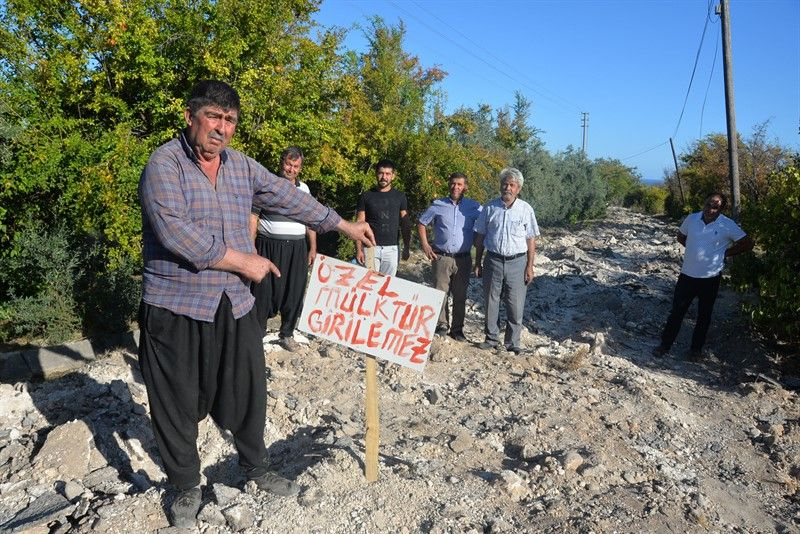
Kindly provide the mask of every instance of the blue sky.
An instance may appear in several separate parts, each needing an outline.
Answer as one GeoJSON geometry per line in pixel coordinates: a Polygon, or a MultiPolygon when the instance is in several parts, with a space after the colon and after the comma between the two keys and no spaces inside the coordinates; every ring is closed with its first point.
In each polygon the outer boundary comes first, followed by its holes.
{"type": "MultiPolygon", "coordinates": [[[[673,137],[677,153],[686,152],[693,142],[709,133],[726,132],[720,18],[714,14],[714,3],[706,0],[573,1],[465,0],[324,0],[315,19],[320,25],[351,28],[344,48],[365,51],[367,46],[363,31],[354,25],[369,27],[368,17],[378,15],[393,26],[402,20],[406,27],[405,51],[419,57],[424,67],[439,66],[449,74],[440,86],[446,95],[447,112],[484,103],[496,108],[512,104],[517,90],[532,102],[531,125],[543,131],[540,136],[549,151],[558,152],[571,144],[579,149],[582,141],[581,112],[588,112],[588,157],[616,158],[639,170],[645,180],[661,180],[665,169],[674,169],[668,139],[673,137]],[[690,90],[689,84],[699,49],[699,58],[690,90]]],[[[768,139],[800,152],[800,0],[730,0],[730,8],[736,124],[739,134],[749,138],[755,125],[769,120],[768,139]]]]}

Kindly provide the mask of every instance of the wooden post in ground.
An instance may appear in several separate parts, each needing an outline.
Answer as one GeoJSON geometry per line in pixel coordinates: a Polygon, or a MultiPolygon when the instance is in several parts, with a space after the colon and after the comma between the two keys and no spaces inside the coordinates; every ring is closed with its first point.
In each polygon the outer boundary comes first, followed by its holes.
{"type": "MultiPolygon", "coordinates": [[[[365,451],[365,476],[368,482],[376,482],[378,478],[379,420],[377,378],[377,366],[375,356],[366,355],[366,428],[365,451]]],[[[374,247],[365,247],[365,262],[368,269],[374,269],[374,247]]]]}

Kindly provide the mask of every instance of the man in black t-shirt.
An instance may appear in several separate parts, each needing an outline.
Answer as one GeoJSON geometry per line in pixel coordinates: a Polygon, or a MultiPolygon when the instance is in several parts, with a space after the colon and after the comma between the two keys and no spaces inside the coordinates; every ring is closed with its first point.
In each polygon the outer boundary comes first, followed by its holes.
{"type": "MultiPolygon", "coordinates": [[[[394,178],[395,164],[389,160],[381,160],[376,166],[377,186],[363,193],[359,199],[357,209],[357,222],[366,221],[374,232],[376,241],[374,265],[366,265],[383,274],[396,275],[398,259],[398,228],[401,229],[403,244],[402,259],[407,260],[409,256],[411,225],[405,193],[392,189],[391,184],[394,178]]],[[[365,265],[365,256],[363,245],[356,241],[356,258],[359,263],[365,265]]]]}

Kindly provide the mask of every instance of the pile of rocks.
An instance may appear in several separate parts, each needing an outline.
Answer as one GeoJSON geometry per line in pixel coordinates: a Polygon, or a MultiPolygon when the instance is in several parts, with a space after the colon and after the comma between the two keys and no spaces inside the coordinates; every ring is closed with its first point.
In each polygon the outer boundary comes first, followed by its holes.
{"type": "MultiPolygon", "coordinates": [[[[659,219],[614,209],[608,219],[568,230],[547,228],[538,244],[537,277],[527,296],[524,356],[479,350],[472,344],[437,338],[431,359],[422,375],[391,364],[379,364],[381,426],[380,479],[368,485],[363,478],[364,432],[364,356],[313,340],[296,353],[265,351],[270,376],[266,438],[275,469],[304,486],[297,498],[275,498],[244,482],[230,438],[207,419],[199,426],[204,492],[197,527],[201,532],[608,532],[682,531],[787,532],[800,530],[800,402],[796,392],[780,387],[786,376],[756,382],[750,377],[768,376],[769,353],[749,336],[737,309],[738,296],[725,290],[720,297],[709,342],[714,356],[695,364],[674,356],[654,362],[649,355],[668,308],[682,250],[674,241],[675,228],[659,219]]],[[[58,380],[0,385],[0,532],[169,532],[165,509],[171,498],[149,428],[148,404],[134,354],[117,350],[58,380]]],[[[471,281],[466,333],[475,343],[482,340],[481,282],[471,281]]],[[[429,278],[428,264],[419,253],[400,275],[420,282],[429,278]]],[[[685,348],[690,329],[687,324],[676,346],[685,348]]]]}

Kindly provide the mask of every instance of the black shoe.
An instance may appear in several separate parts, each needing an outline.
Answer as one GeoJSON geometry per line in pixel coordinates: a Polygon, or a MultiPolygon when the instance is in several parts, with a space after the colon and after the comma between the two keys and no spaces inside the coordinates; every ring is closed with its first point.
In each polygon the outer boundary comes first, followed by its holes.
{"type": "Polygon", "coordinates": [[[169,508],[171,525],[178,528],[190,529],[196,527],[196,519],[200,506],[202,498],[201,488],[197,485],[196,487],[180,491],[172,503],[169,508]]]}
{"type": "Polygon", "coordinates": [[[485,341],[478,344],[478,348],[484,350],[493,350],[497,349],[497,344],[492,343],[488,341],[485,341]]]}
{"type": "Polygon", "coordinates": [[[468,341],[463,332],[450,332],[449,336],[453,339],[460,342],[466,342],[468,341]]]}
{"type": "Polygon", "coordinates": [[[669,348],[666,348],[660,345],[659,345],[652,350],[651,355],[656,358],[661,358],[665,356],[669,351],[669,348]]]}
{"type": "Polygon", "coordinates": [[[290,496],[298,494],[301,488],[297,483],[283,477],[272,471],[269,471],[258,477],[252,479],[258,488],[273,494],[281,496],[290,496]]]}
{"type": "Polygon", "coordinates": [[[523,352],[522,348],[517,346],[512,346],[510,345],[506,347],[506,351],[513,353],[513,354],[518,356],[519,355],[523,352]]]}
{"type": "Polygon", "coordinates": [[[703,357],[703,355],[702,350],[692,349],[688,352],[686,359],[691,362],[696,362],[700,361],[703,357]]]}
{"type": "Polygon", "coordinates": [[[442,336],[447,335],[448,331],[448,329],[447,325],[437,325],[435,332],[438,335],[442,336]]]}

